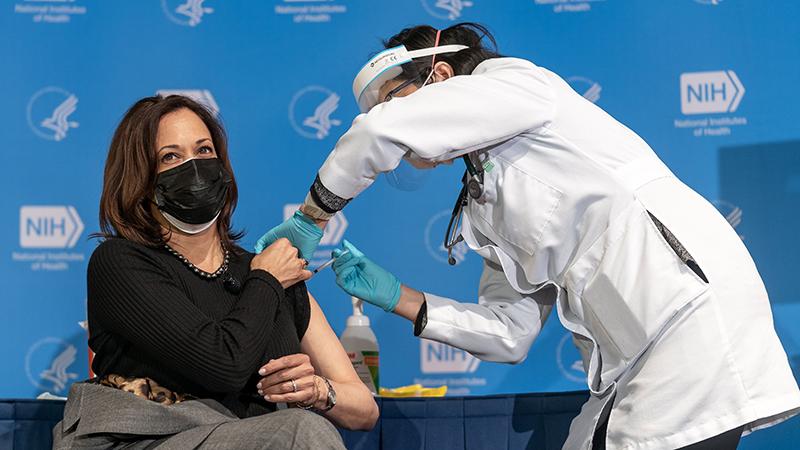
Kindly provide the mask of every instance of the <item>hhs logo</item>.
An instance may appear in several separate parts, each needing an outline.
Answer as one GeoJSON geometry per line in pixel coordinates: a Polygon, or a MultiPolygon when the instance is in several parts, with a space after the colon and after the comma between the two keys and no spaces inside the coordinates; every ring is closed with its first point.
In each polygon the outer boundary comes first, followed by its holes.
{"type": "Polygon", "coordinates": [[[77,379],[79,375],[69,370],[76,360],[77,352],[76,347],[58,338],[50,337],[36,342],[27,352],[25,360],[26,374],[32,385],[42,390],[58,394],[66,390],[71,380],[77,379]]]}
{"type": "Polygon", "coordinates": [[[292,126],[298,134],[307,138],[322,140],[328,136],[332,127],[341,125],[341,121],[331,117],[338,108],[340,96],[334,92],[322,86],[308,86],[295,94],[289,105],[289,119],[292,126]]]}
{"type": "Polygon", "coordinates": [[[402,160],[399,166],[392,171],[384,174],[389,185],[396,189],[403,191],[415,191],[421,189],[430,177],[430,170],[421,170],[415,169],[407,160],[402,160]]]}
{"type": "Polygon", "coordinates": [[[31,98],[27,106],[27,121],[33,132],[44,139],[60,141],[67,137],[68,130],[79,127],[78,122],[71,119],[71,115],[77,110],[78,98],[73,94],[58,87],[46,87],[35,93],[31,98]]]}
{"type": "Polygon", "coordinates": [[[559,370],[565,378],[573,382],[582,383],[586,383],[586,372],[585,372],[582,359],[575,345],[566,345],[572,341],[572,334],[568,331],[561,339],[558,344],[556,351],[556,360],[559,370]]]}
{"type": "Polygon", "coordinates": [[[189,98],[199,103],[207,108],[216,116],[219,114],[219,107],[209,89],[161,89],[156,92],[156,94],[166,97],[172,95],[181,95],[189,98]]]}
{"type": "MultiPolygon", "coordinates": [[[[451,214],[451,210],[443,210],[432,217],[427,224],[424,237],[427,250],[434,259],[448,265],[448,253],[444,243],[444,236],[451,214]]],[[[457,265],[463,262],[466,258],[469,251],[469,248],[465,242],[461,241],[453,247],[452,255],[455,259],[457,265]]]]}
{"type": "Polygon", "coordinates": [[[578,93],[592,103],[596,103],[599,101],[602,88],[600,84],[588,78],[579,76],[574,76],[567,79],[568,84],[578,93]]]}
{"type": "Polygon", "coordinates": [[[20,247],[25,248],[71,248],[75,246],[83,230],[84,226],[74,207],[70,206],[21,206],[20,211],[20,247]]]}
{"type": "Polygon", "coordinates": [[[433,373],[472,373],[476,371],[479,365],[480,360],[465,351],[437,342],[424,339],[420,339],[420,365],[422,373],[428,374],[433,373]]]}
{"type": "Polygon", "coordinates": [[[719,71],[684,73],[680,75],[681,103],[681,112],[687,115],[709,113],[732,113],[737,109],[745,92],[745,88],[732,70],[719,71]]]}
{"type": "Polygon", "coordinates": [[[744,236],[739,233],[738,227],[742,224],[743,212],[741,208],[729,202],[722,200],[717,200],[712,203],[729,224],[737,233],[742,240],[744,240],[744,236]]]}
{"type": "Polygon", "coordinates": [[[162,0],[162,8],[167,17],[173,22],[180,25],[194,27],[201,23],[202,19],[205,14],[213,13],[214,9],[203,6],[204,0],[187,0],[180,2],[176,2],[168,0],[162,0]]]}
{"type": "Polygon", "coordinates": [[[473,6],[473,2],[464,0],[421,0],[423,6],[429,14],[437,18],[445,20],[454,20],[460,17],[464,8],[473,6]]]}

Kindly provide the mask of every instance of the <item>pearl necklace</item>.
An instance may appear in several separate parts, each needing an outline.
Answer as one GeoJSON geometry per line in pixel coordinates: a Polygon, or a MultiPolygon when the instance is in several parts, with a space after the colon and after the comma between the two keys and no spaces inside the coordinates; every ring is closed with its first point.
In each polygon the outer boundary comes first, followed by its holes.
{"type": "Polygon", "coordinates": [[[229,262],[229,252],[223,244],[222,247],[224,254],[224,259],[222,265],[217,270],[212,273],[207,272],[197,267],[184,256],[167,244],[165,242],[164,246],[169,252],[185,264],[195,273],[204,278],[209,279],[213,279],[218,277],[227,271],[229,262]]]}

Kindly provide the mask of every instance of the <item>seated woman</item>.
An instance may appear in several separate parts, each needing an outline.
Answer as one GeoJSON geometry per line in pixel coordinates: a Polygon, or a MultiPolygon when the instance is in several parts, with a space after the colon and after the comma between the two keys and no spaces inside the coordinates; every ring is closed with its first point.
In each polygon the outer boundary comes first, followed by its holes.
{"type": "Polygon", "coordinates": [[[379,415],[374,399],[353,370],[349,360],[319,306],[302,282],[311,275],[287,239],[278,241],[256,256],[235,245],[240,235],[231,231],[231,217],[237,201],[237,190],[228,156],[225,132],[215,117],[195,101],[181,96],[143,98],[129,110],[115,132],[106,163],[100,213],[103,242],[95,250],[88,265],[88,315],[95,379],[72,386],[63,421],[54,428],[54,448],[150,448],[162,446],[170,448],[303,449],[344,448],[337,432],[327,419],[344,428],[371,429],[379,415]],[[292,408],[276,410],[278,403],[288,403],[292,408]]]}

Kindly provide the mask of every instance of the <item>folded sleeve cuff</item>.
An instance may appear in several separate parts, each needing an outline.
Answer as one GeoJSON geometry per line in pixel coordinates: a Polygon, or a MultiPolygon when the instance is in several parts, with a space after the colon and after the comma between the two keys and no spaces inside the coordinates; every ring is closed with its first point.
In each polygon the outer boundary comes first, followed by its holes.
{"type": "Polygon", "coordinates": [[[452,310],[450,307],[454,300],[434,295],[427,292],[423,294],[425,298],[424,308],[425,308],[425,325],[419,329],[419,333],[414,332],[418,337],[442,342],[446,342],[455,336],[454,330],[449,324],[452,314],[452,310]]]}
{"type": "Polygon", "coordinates": [[[324,212],[332,215],[341,210],[349,203],[351,199],[346,199],[336,195],[323,185],[318,174],[310,189],[309,194],[314,203],[324,212]]]}

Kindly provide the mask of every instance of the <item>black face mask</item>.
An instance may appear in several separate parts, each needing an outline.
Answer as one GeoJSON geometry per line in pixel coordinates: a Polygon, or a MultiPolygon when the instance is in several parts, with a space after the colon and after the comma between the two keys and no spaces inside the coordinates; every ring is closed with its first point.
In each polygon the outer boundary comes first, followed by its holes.
{"type": "Polygon", "coordinates": [[[205,159],[194,159],[158,174],[156,179],[155,198],[156,204],[161,211],[165,212],[183,222],[190,224],[204,224],[212,221],[222,208],[226,199],[229,185],[232,179],[218,158],[207,158],[205,159]]]}

